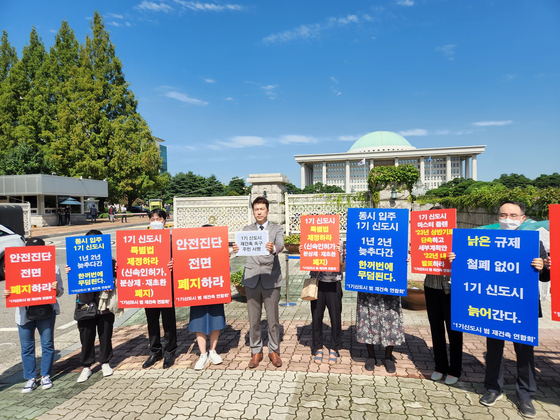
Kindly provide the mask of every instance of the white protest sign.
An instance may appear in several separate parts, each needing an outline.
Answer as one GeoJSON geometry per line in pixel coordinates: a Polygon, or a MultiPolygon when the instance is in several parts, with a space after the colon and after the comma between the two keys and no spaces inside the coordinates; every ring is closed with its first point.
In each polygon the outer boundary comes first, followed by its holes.
{"type": "Polygon", "coordinates": [[[264,230],[262,231],[244,231],[235,233],[236,243],[239,247],[239,251],[237,253],[238,256],[246,256],[269,255],[269,251],[267,250],[265,246],[268,241],[268,231],[264,230]]]}

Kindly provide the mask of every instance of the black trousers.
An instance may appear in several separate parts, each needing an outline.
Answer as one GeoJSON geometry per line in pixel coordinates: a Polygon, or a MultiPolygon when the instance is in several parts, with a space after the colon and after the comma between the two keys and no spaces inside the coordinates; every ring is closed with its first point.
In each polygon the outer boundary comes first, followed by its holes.
{"type": "Polygon", "coordinates": [[[451,330],[451,295],[444,292],[444,290],[425,287],[425,294],[428,317],[430,325],[435,363],[435,371],[444,374],[448,374],[456,377],[460,377],[462,372],[462,360],[463,332],[451,330]],[[446,331],[449,339],[450,356],[448,360],[446,339],[445,335],[446,331]]]}
{"type": "MultiPolygon", "coordinates": [[[[534,398],[537,388],[535,376],[536,376],[534,358],[534,347],[529,345],[517,343],[513,343],[515,352],[517,357],[517,374],[516,389],[518,398],[523,401],[530,401],[534,398]]],[[[501,340],[487,337],[486,373],[484,385],[487,390],[501,394],[503,390],[503,356],[504,340],[501,340]]]]}
{"type": "Polygon", "coordinates": [[[328,310],[331,322],[331,349],[338,352],[342,347],[342,328],[341,323],[342,301],[342,290],[340,281],[332,282],[326,282],[318,281],[318,299],[311,301],[312,325],[312,351],[314,355],[317,350],[323,349],[323,321],[325,306],[328,310]]]}
{"type": "Polygon", "coordinates": [[[96,318],[90,320],[78,321],[78,326],[82,347],[80,359],[82,366],[89,367],[95,362],[95,349],[94,345],[96,336],[96,329],[99,336],[100,347],[99,348],[99,355],[98,359],[101,364],[109,362],[113,355],[112,340],[113,326],[115,318],[114,314],[109,312],[105,314],[100,315],[96,318]]]}
{"type": "Polygon", "coordinates": [[[177,347],[177,335],[176,324],[175,307],[169,308],[145,308],[149,337],[150,353],[153,355],[158,355],[163,353],[164,356],[170,355],[174,355],[177,347]],[[160,313],[161,315],[164,332],[163,338],[161,338],[160,331],[160,313]]]}

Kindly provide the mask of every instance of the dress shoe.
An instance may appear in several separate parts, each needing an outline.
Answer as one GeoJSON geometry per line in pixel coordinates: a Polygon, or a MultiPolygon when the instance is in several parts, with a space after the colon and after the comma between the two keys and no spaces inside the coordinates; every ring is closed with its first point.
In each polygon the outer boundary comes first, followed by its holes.
{"type": "Polygon", "coordinates": [[[275,367],[280,367],[282,366],[282,362],[278,353],[274,352],[270,352],[269,355],[269,357],[275,367]]]}
{"type": "Polygon", "coordinates": [[[163,369],[166,369],[170,367],[174,364],[175,360],[175,355],[170,354],[165,356],[163,364],[163,369]]]}
{"type": "Polygon", "coordinates": [[[151,354],[144,364],[143,363],[142,368],[146,369],[154,365],[155,363],[163,358],[162,354],[159,354],[155,355],[151,354]]]}
{"type": "Polygon", "coordinates": [[[253,354],[248,366],[250,368],[256,368],[259,364],[262,359],[263,359],[263,356],[262,351],[261,353],[257,353],[253,354]]]}

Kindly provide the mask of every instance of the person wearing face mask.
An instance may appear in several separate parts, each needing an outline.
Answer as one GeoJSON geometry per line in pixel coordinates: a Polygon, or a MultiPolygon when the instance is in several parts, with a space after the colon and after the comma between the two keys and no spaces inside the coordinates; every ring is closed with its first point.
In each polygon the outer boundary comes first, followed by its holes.
{"type": "MultiPolygon", "coordinates": [[[[536,411],[532,402],[537,390],[534,354],[534,346],[518,343],[512,343],[517,357],[517,374],[516,389],[520,414],[525,417],[530,418],[536,417],[536,411]]],[[[486,371],[484,384],[486,391],[479,400],[481,404],[489,407],[494,405],[496,401],[502,398],[503,386],[503,358],[504,340],[487,337],[486,371]]],[[[515,201],[507,201],[501,204],[498,214],[500,227],[504,230],[517,230],[526,219],[524,203],[515,201]]],[[[548,262],[547,253],[541,241],[540,250],[538,258],[533,259],[531,266],[539,270],[539,281],[550,281],[549,267],[543,263],[548,262]]],[[[450,262],[455,259],[455,255],[452,251],[449,255],[450,262]]],[[[541,307],[539,301],[539,317],[542,317],[541,307]]]]}
{"type": "MultiPolygon", "coordinates": [[[[145,308],[149,336],[150,352],[149,357],[141,367],[148,368],[154,365],[158,360],[164,359],[163,368],[166,369],[172,366],[175,360],[175,354],[177,347],[177,336],[175,306],[168,308],[145,308]],[[161,316],[164,332],[163,339],[160,335],[160,314],[161,316]]],[[[159,230],[164,229],[166,220],[166,212],[162,209],[156,209],[148,213],[150,221],[150,228],[154,230],[159,230]]],[[[173,263],[172,259],[167,266],[172,269],[173,263]]]]}

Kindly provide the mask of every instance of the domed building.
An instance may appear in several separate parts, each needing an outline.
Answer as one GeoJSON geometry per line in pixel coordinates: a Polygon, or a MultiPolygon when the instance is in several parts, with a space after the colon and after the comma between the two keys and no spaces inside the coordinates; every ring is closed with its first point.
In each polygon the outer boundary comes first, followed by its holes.
{"type": "Polygon", "coordinates": [[[320,182],[326,185],[336,185],[349,192],[367,191],[367,176],[370,170],[377,166],[386,166],[404,164],[413,164],[420,172],[423,191],[436,188],[443,183],[459,177],[470,178],[477,180],[477,155],[483,153],[486,146],[469,146],[428,148],[418,149],[410,144],[406,139],[397,133],[385,131],[377,131],[365,135],[356,141],[347,152],[337,153],[306,155],[296,155],[295,159],[301,166],[301,188],[320,182]]]}

